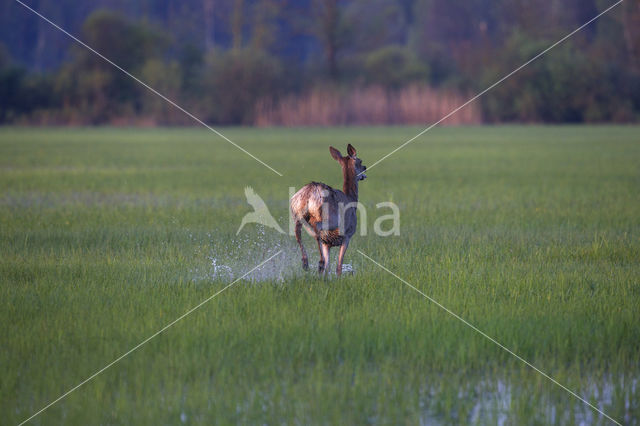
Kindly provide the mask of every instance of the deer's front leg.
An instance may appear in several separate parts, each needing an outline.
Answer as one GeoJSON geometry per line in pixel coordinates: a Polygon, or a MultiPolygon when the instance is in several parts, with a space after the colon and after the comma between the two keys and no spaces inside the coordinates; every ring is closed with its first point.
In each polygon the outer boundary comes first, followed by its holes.
{"type": "Polygon", "coordinates": [[[349,239],[345,238],[343,241],[342,246],[341,244],[338,259],[336,273],[339,277],[341,275],[342,271],[343,259],[349,244],[349,239]]]}

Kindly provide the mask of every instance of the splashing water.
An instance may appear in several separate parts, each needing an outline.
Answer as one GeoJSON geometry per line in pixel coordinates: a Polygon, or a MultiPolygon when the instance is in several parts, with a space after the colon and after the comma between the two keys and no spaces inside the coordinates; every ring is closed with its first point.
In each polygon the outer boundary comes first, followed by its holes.
{"type": "MultiPolygon", "coordinates": [[[[255,225],[252,229],[248,228],[230,242],[220,243],[213,238],[211,233],[207,233],[207,241],[200,240],[192,234],[189,235],[192,242],[196,247],[195,261],[203,263],[190,270],[191,280],[196,282],[218,280],[225,281],[232,281],[279,251],[282,253],[245,277],[245,280],[253,282],[272,281],[283,282],[288,279],[300,276],[304,273],[301,266],[300,252],[296,242],[292,237],[275,232],[260,225],[255,225]]],[[[343,264],[342,270],[343,274],[351,275],[356,272],[351,264],[343,264]]],[[[306,240],[308,251],[312,258],[319,257],[306,240]]],[[[335,275],[335,263],[333,263],[327,272],[331,275],[335,275]]],[[[311,272],[314,263],[310,257],[311,272]]]]}
{"type": "Polygon", "coordinates": [[[196,237],[190,235],[191,240],[197,247],[194,259],[197,263],[206,258],[206,263],[190,269],[191,281],[210,281],[214,280],[231,281],[241,276],[261,262],[267,259],[279,251],[283,252],[243,278],[250,282],[273,281],[283,282],[288,278],[292,277],[299,273],[299,253],[294,241],[287,236],[268,230],[263,226],[257,226],[253,229],[243,231],[237,238],[233,238],[231,242],[219,243],[212,238],[211,233],[207,234],[208,242],[198,241],[196,237]]]}

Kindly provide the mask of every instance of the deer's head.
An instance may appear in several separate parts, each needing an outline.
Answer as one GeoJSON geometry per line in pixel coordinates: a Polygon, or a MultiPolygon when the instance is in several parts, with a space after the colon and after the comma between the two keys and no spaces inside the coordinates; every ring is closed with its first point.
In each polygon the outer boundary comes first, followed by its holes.
{"type": "Polygon", "coordinates": [[[349,175],[354,176],[357,181],[363,180],[367,177],[364,173],[366,166],[362,164],[361,159],[356,156],[356,149],[350,144],[348,144],[347,150],[348,156],[343,156],[335,147],[330,147],[330,152],[332,157],[339,162],[345,173],[345,176],[349,175]]]}

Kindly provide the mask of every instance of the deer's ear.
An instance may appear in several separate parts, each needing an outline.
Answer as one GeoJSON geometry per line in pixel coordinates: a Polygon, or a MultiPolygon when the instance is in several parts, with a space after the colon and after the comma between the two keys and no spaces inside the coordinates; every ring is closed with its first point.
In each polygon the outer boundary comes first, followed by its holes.
{"type": "Polygon", "coordinates": [[[347,151],[349,156],[354,157],[356,157],[356,149],[350,144],[348,144],[347,151]]]}
{"type": "Polygon", "coordinates": [[[331,155],[336,161],[340,161],[342,160],[342,156],[340,152],[336,149],[334,147],[330,146],[330,151],[331,155]]]}

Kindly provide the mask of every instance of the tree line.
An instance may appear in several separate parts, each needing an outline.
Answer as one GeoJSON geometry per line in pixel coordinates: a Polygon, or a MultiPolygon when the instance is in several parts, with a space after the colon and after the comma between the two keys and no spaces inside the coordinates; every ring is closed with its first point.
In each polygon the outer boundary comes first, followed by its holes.
{"type": "MultiPolygon", "coordinates": [[[[205,121],[215,124],[271,125],[394,124],[434,121],[471,95],[481,91],[610,5],[602,0],[515,0],[452,2],[445,0],[237,0],[109,2],[100,0],[73,14],[49,1],[41,0],[38,6],[73,26],[82,40],[109,59],[205,121]]],[[[192,123],[184,114],[87,49],[59,38],[61,34],[16,7],[4,4],[3,11],[12,13],[12,33],[0,30],[0,123],[166,125],[192,123]]],[[[627,1],[486,94],[456,122],[634,122],[640,117],[640,4],[627,1]]]]}

